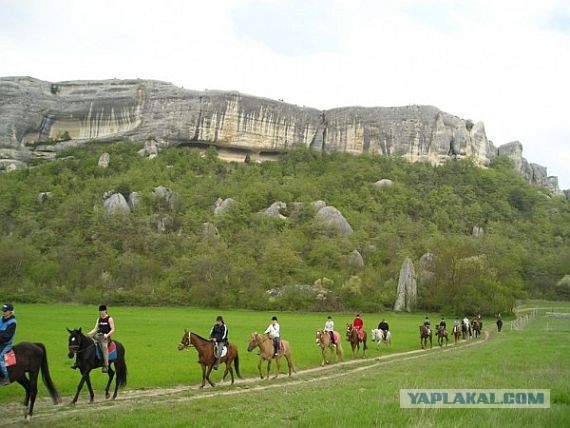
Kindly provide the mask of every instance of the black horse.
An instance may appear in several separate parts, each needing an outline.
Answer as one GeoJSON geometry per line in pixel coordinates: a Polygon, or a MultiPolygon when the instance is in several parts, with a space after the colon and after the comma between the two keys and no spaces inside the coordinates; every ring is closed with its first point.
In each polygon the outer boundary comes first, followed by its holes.
{"type": "Polygon", "coordinates": [[[26,409],[24,415],[27,421],[32,418],[34,404],[37,394],[37,381],[38,375],[41,369],[42,379],[48,390],[54,404],[58,404],[60,401],[59,395],[50,376],[47,358],[47,353],[44,345],[40,343],[21,342],[12,348],[16,356],[16,365],[8,367],[9,380],[12,382],[17,382],[22,385],[26,392],[26,396],[24,402],[26,409]],[[28,373],[28,378],[25,373],[28,373]]]}
{"type": "MultiPolygon", "coordinates": [[[[103,366],[103,360],[98,358],[96,352],[96,346],[94,340],[82,334],[81,327],[77,330],[71,330],[67,329],[70,334],[68,341],[69,352],[67,357],[72,358],[77,355],[76,364],[80,371],[82,376],[71,404],[75,404],[77,400],[84,383],[86,383],[89,390],[90,398],[91,403],[94,399],[94,393],[91,385],[90,376],[90,371],[96,368],[103,366]]],[[[115,371],[110,368],[113,363],[116,373],[116,377],[114,393],[112,397],[115,400],[119,387],[125,386],[127,381],[127,368],[125,360],[125,349],[121,343],[114,341],[116,345],[117,357],[114,361],[110,361],[108,373],[109,379],[105,389],[105,398],[110,399],[109,389],[115,374],[115,371]]]]}

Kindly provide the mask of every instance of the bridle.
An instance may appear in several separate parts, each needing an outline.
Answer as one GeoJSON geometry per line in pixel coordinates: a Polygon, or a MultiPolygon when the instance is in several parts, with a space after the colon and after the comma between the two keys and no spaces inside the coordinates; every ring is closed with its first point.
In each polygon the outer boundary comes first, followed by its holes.
{"type": "Polygon", "coordinates": [[[81,348],[81,343],[82,341],[80,335],[79,337],[79,344],[69,345],[68,348],[70,352],[74,354],[78,354],[86,351],[90,349],[95,346],[95,343],[94,342],[92,343],[88,346],[83,349],[79,349],[81,348]]]}
{"type": "Polygon", "coordinates": [[[188,333],[185,333],[182,339],[178,345],[178,349],[181,350],[190,350],[190,348],[194,347],[190,340],[190,332],[186,332],[188,333]]]}

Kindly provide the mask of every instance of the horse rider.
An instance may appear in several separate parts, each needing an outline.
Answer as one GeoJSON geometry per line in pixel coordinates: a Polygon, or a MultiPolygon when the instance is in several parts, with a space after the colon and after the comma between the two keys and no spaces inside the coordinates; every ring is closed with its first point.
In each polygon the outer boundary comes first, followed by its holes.
{"type": "Polygon", "coordinates": [[[503,323],[500,312],[499,314],[498,312],[496,323],[497,324],[498,332],[501,332],[503,323]]]}
{"type": "Polygon", "coordinates": [[[446,331],[446,322],[444,318],[445,317],[442,317],[440,322],[439,324],[439,328],[443,328],[444,331],[446,331]]]}
{"type": "Polygon", "coordinates": [[[99,305],[99,317],[96,322],[94,327],[91,331],[87,333],[88,337],[95,339],[99,345],[101,352],[103,355],[103,365],[102,372],[107,373],[109,369],[109,357],[108,346],[111,340],[111,336],[115,331],[115,326],[113,318],[108,314],[106,305],[99,305]]]}
{"type": "Polygon", "coordinates": [[[10,383],[8,371],[3,357],[12,349],[16,330],[16,319],[14,315],[14,306],[10,303],[5,303],[2,307],[2,317],[0,320],[0,368],[2,376],[0,380],[0,386],[6,385],[10,383]]]}
{"type": "Polygon", "coordinates": [[[333,321],[331,316],[329,315],[325,324],[324,331],[328,333],[330,337],[332,345],[336,345],[334,338],[334,321],[333,321]]]}
{"type": "Polygon", "coordinates": [[[454,331],[457,327],[457,331],[460,331],[460,322],[458,317],[456,317],[453,323],[453,325],[454,331]]]}
{"type": "Polygon", "coordinates": [[[480,330],[482,330],[482,327],[483,323],[481,317],[481,316],[479,313],[477,316],[477,320],[479,324],[480,330]]]}
{"type": "Polygon", "coordinates": [[[212,329],[210,334],[210,338],[214,343],[214,349],[216,361],[213,367],[216,371],[218,369],[224,346],[228,346],[228,329],[224,321],[222,316],[217,316],[215,324],[212,329]]]}
{"type": "Polygon", "coordinates": [[[423,322],[423,326],[427,328],[428,330],[428,335],[431,334],[431,323],[428,317],[429,316],[426,316],[423,322]]]}
{"type": "Polygon", "coordinates": [[[379,323],[378,328],[380,330],[383,332],[383,340],[386,340],[389,329],[389,326],[385,319],[381,319],[383,320],[379,323]]]}
{"type": "Polygon", "coordinates": [[[360,317],[360,314],[357,314],[355,318],[352,323],[353,328],[357,331],[359,339],[362,340],[364,337],[364,326],[363,321],[360,317]]]}
{"type": "Polygon", "coordinates": [[[280,335],[280,327],[277,321],[278,321],[276,316],[273,316],[271,324],[267,328],[264,333],[268,335],[273,341],[275,353],[274,354],[275,357],[278,357],[280,353],[281,342],[280,335]]]}
{"type": "Polygon", "coordinates": [[[465,325],[467,329],[468,328],[470,324],[467,315],[465,315],[464,319],[462,321],[464,325],[465,325]]]}

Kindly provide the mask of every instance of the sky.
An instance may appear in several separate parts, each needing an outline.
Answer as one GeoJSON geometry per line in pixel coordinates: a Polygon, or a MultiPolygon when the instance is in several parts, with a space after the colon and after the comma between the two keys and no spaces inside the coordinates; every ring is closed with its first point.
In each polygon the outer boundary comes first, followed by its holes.
{"type": "Polygon", "coordinates": [[[563,0],[216,0],[155,1],[135,0],[0,0],[0,76],[26,75],[49,81],[88,79],[133,78],[163,80],[188,89],[210,89],[231,90],[321,109],[353,105],[368,106],[432,105],[465,119],[484,122],[488,138],[498,145],[517,140],[523,143],[525,157],[531,162],[547,166],[549,175],[558,175],[561,189],[570,188],[570,2],[563,0]]]}

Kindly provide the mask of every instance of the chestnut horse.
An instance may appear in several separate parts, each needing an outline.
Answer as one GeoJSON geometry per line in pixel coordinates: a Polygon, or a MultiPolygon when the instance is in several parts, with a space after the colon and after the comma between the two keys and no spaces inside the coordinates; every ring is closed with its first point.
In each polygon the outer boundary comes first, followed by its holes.
{"type": "MultiPolygon", "coordinates": [[[[204,388],[206,380],[213,388],[215,385],[209,378],[216,360],[213,342],[185,329],[185,332],[178,346],[178,351],[195,347],[199,355],[199,363],[202,369],[202,383],[200,388],[204,388]]],[[[234,375],[232,365],[233,364],[238,378],[242,379],[239,369],[239,357],[237,347],[231,343],[227,345],[227,353],[220,359],[220,363],[225,363],[226,367],[222,378],[224,381],[228,373],[231,375],[231,384],[234,384],[234,375]]]]}
{"type": "Polygon", "coordinates": [[[353,328],[352,324],[347,324],[346,338],[350,342],[352,350],[352,355],[355,359],[356,353],[360,348],[360,343],[364,344],[363,345],[363,357],[365,357],[365,353],[368,348],[367,345],[367,335],[366,331],[362,331],[362,338],[361,340],[357,329],[353,328]]]}
{"type": "Polygon", "coordinates": [[[482,324],[480,320],[476,318],[474,319],[473,319],[471,324],[471,328],[473,332],[473,336],[476,338],[478,338],[480,336],[481,332],[482,324]]]}
{"type": "Polygon", "coordinates": [[[37,381],[40,370],[43,381],[48,390],[54,404],[58,404],[61,400],[50,376],[47,358],[46,347],[41,343],[37,343],[22,342],[12,347],[16,358],[16,364],[7,368],[10,382],[17,382],[24,387],[26,394],[24,402],[25,409],[24,416],[28,422],[32,416],[37,393],[37,381]]]}
{"type": "Polygon", "coordinates": [[[420,337],[420,342],[422,349],[425,349],[428,340],[429,338],[430,348],[432,347],[432,331],[429,329],[424,325],[420,325],[419,327],[420,337]]]}
{"type": "Polygon", "coordinates": [[[437,334],[438,345],[441,347],[443,344],[444,339],[445,341],[446,347],[448,344],[448,334],[444,326],[438,326],[436,336],[437,334]]]}
{"type": "Polygon", "coordinates": [[[340,335],[336,331],[332,333],[337,337],[337,343],[333,345],[329,332],[320,329],[316,331],[316,342],[318,346],[320,346],[322,353],[322,360],[321,367],[329,363],[326,357],[326,352],[328,348],[332,354],[336,351],[337,358],[337,362],[342,361],[343,357],[343,351],[340,339],[340,335]]]}
{"type": "Polygon", "coordinates": [[[264,377],[261,370],[261,366],[263,362],[267,361],[267,378],[268,380],[272,360],[275,359],[276,365],[276,373],[274,378],[278,377],[280,369],[280,365],[279,361],[282,355],[286,358],[288,365],[288,375],[291,376],[292,371],[296,373],[293,362],[289,343],[285,340],[281,340],[281,350],[277,356],[274,355],[274,350],[273,339],[255,332],[251,334],[247,350],[250,352],[258,346],[260,350],[258,368],[261,379],[265,378],[264,377]]]}

